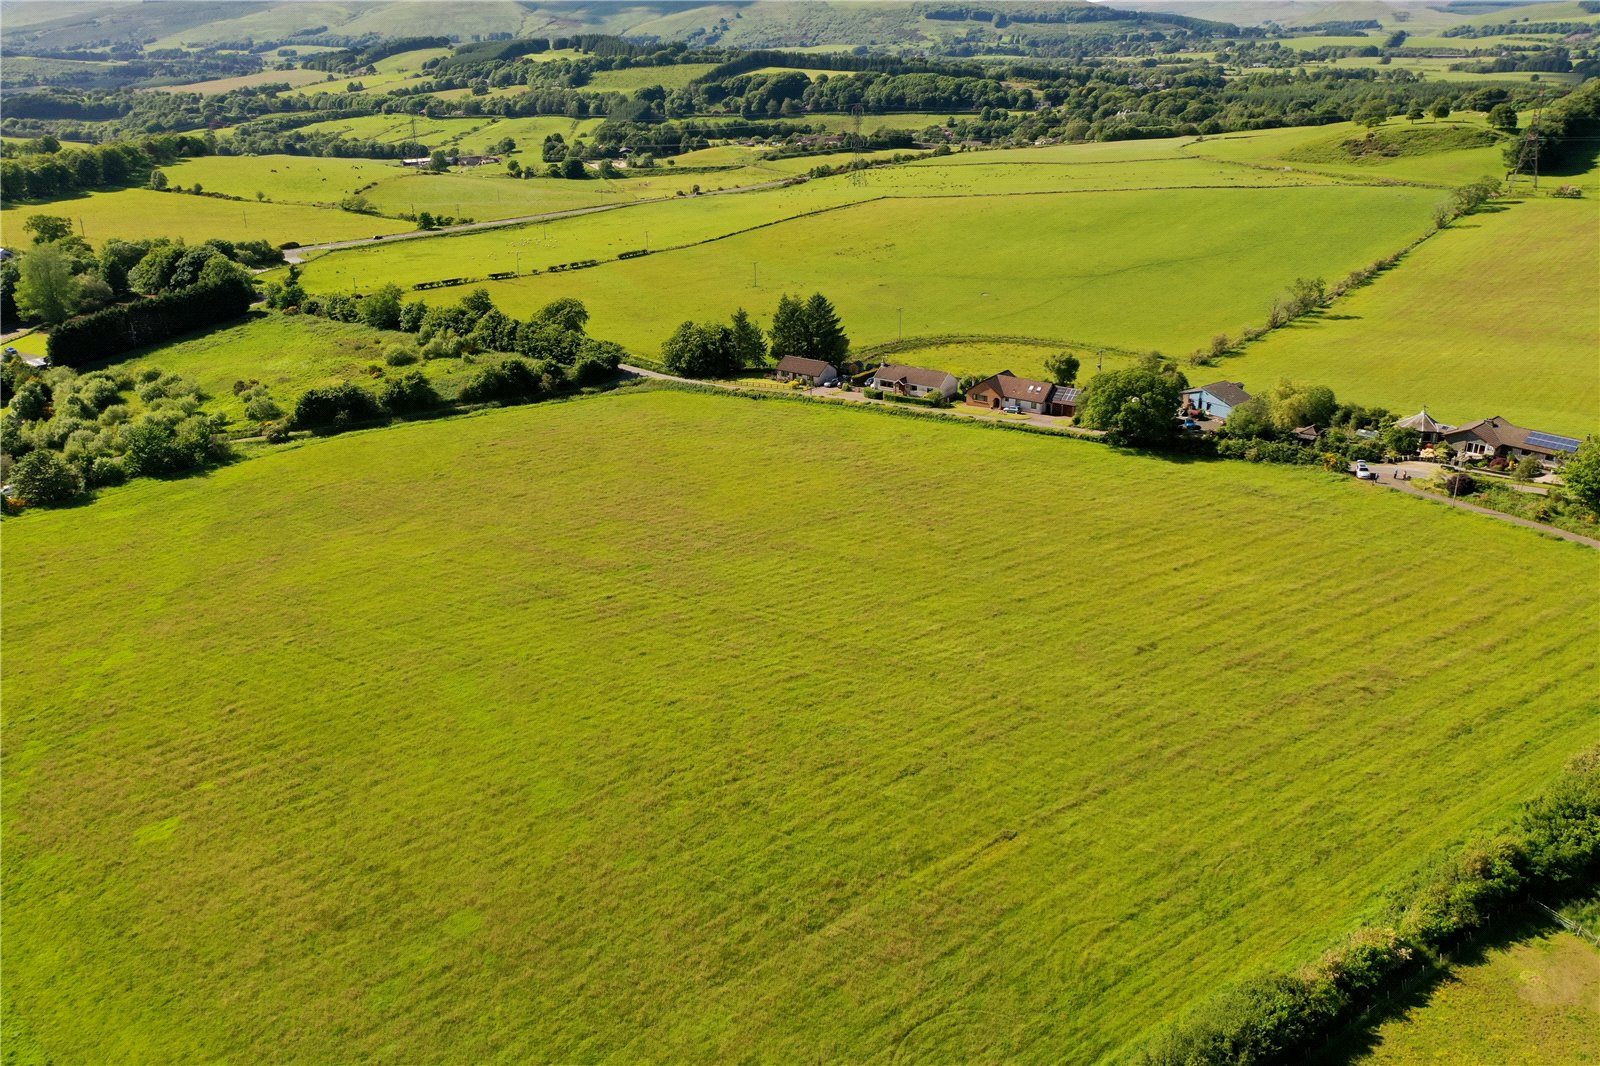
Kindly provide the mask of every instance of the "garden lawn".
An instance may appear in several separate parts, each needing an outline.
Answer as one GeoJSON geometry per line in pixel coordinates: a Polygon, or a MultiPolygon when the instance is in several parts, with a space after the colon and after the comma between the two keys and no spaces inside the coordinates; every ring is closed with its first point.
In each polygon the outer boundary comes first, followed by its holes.
{"type": "Polygon", "coordinates": [[[1342,399],[1413,413],[1425,403],[1438,418],[1456,424],[1494,415],[1549,432],[1581,436],[1600,429],[1600,307],[1595,300],[1594,269],[1600,250],[1593,205],[1582,201],[1532,200],[1463,219],[1424,243],[1393,270],[1331,307],[1328,313],[1274,332],[1225,364],[1225,376],[1263,387],[1284,376],[1331,385],[1342,399]]]}
{"type": "Polygon", "coordinates": [[[5,1040],[18,1061],[644,1060],[1093,1062],[1117,1055],[1220,986],[1262,967],[1300,965],[1374,912],[1379,893],[1469,831],[1504,820],[1593,738],[1599,624],[1593,551],[1492,520],[1301,468],[1167,462],[1058,438],[776,400],[642,391],[393,428],[287,447],[196,479],[139,482],[82,507],[7,521],[3,915],[7,939],[5,1040]],[[972,488],[996,475],[1035,487],[1025,511],[972,488]]]}
{"type": "Polygon", "coordinates": [[[412,223],[305,205],[242,201],[136,188],[113,191],[95,191],[60,200],[7,206],[0,214],[0,225],[9,234],[34,213],[69,217],[90,243],[98,247],[110,238],[145,239],[164,237],[197,243],[216,236],[235,241],[264,239],[275,245],[291,240],[304,244],[414,230],[412,223]]]}
{"type": "Polygon", "coordinates": [[[1457,1066],[1499,1066],[1512,1062],[1527,1066],[1580,1066],[1600,1061],[1600,948],[1569,932],[1550,929],[1489,950],[1479,960],[1461,966],[1420,1005],[1401,1018],[1379,1026],[1370,1052],[1353,1060],[1367,1066],[1418,1066],[1448,1062],[1457,1066]]]}

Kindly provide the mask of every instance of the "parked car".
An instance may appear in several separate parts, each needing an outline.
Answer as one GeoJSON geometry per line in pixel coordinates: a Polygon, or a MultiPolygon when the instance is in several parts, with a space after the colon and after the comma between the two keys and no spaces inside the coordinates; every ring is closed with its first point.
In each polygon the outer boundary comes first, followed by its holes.
{"type": "Polygon", "coordinates": [[[8,346],[4,348],[4,355],[10,356],[19,354],[18,349],[13,346],[8,346]]]}
{"type": "Polygon", "coordinates": [[[1363,462],[1358,464],[1354,473],[1357,478],[1363,480],[1379,480],[1379,474],[1375,471],[1371,469],[1363,462]]]}
{"type": "Polygon", "coordinates": [[[1015,414],[1020,414],[1022,409],[1016,404],[1008,404],[1001,409],[1006,413],[1015,414]]]}

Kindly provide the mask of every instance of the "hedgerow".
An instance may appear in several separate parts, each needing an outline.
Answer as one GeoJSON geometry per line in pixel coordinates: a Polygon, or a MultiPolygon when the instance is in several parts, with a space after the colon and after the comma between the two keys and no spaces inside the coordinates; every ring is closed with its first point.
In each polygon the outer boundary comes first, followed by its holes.
{"type": "Polygon", "coordinates": [[[1574,758],[1565,773],[1542,794],[1525,804],[1516,821],[1498,833],[1473,841],[1427,870],[1394,896],[1387,925],[1362,929],[1307,968],[1295,973],[1269,973],[1223,992],[1141,1052],[1143,1066],[1233,1066],[1298,1062],[1370,1006],[1378,993],[1486,925],[1497,911],[1543,894],[1561,894],[1600,879],[1600,747],[1574,758]]]}

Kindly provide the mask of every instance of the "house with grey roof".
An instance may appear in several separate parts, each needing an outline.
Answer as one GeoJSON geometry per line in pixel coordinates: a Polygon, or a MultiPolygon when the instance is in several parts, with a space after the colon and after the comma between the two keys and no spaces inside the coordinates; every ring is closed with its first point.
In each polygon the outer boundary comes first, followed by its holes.
{"type": "Polygon", "coordinates": [[[907,396],[921,398],[937,394],[947,399],[953,397],[959,388],[959,381],[955,376],[945,371],[894,364],[887,364],[876,370],[868,383],[868,387],[907,396]]]}
{"type": "Polygon", "coordinates": [[[1486,459],[1500,458],[1513,461],[1528,455],[1536,456],[1545,463],[1557,463],[1577,451],[1582,442],[1577,439],[1519,427],[1498,416],[1494,416],[1464,425],[1441,434],[1441,439],[1463,456],[1486,459]]]}
{"type": "Polygon", "coordinates": [[[838,371],[833,365],[821,360],[791,355],[782,357],[773,369],[773,376],[779,380],[786,381],[803,380],[812,386],[829,385],[835,384],[839,379],[838,371]]]}
{"type": "Polygon", "coordinates": [[[1182,401],[1186,409],[1191,409],[1206,417],[1224,420],[1238,407],[1250,401],[1253,397],[1245,391],[1242,382],[1219,381],[1202,387],[1185,390],[1182,394],[1182,401]]]}

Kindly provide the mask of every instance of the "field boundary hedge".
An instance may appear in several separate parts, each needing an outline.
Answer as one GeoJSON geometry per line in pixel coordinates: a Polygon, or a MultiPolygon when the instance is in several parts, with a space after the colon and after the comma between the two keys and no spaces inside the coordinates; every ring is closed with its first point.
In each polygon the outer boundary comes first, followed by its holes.
{"type": "Polygon", "coordinates": [[[242,316],[257,296],[249,281],[239,277],[208,285],[195,285],[128,303],[115,305],[65,321],[53,329],[46,346],[49,359],[55,365],[74,367],[242,316]]]}
{"type": "Polygon", "coordinates": [[[1600,746],[1575,756],[1558,778],[1525,804],[1515,821],[1490,835],[1475,838],[1426,869],[1391,899],[1389,925],[1363,927],[1299,972],[1269,972],[1218,994],[1146,1046],[1135,1060],[1146,1066],[1234,1066],[1304,1061],[1371,1014],[1382,998],[1447,965],[1449,951],[1491,923],[1503,910],[1530,911],[1536,893],[1566,895],[1600,881],[1600,746]]]}

